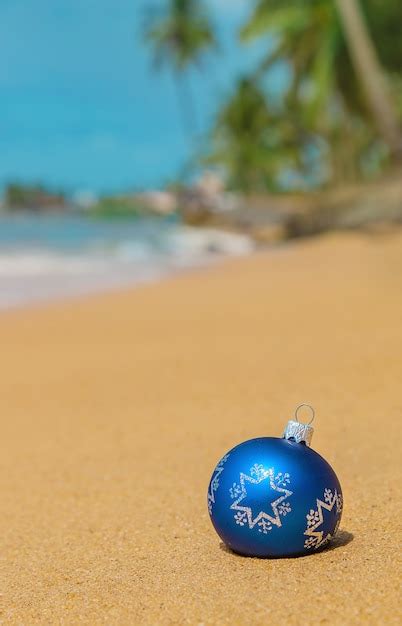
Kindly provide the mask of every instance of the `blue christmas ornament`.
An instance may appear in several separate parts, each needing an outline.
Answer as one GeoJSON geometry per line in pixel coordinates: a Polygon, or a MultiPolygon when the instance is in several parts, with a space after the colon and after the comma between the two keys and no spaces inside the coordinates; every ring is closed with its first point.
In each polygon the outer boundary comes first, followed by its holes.
{"type": "Polygon", "coordinates": [[[335,535],[339,526],[342,510],[342,491],[336,475],[330,465],[316,452],[309,447],[313,431],[311,424],[302,424],[297,420],[298,406],[295,419],[288,422],[283,438],[265,437],[253,439],[240,444],[227,453],[219,462],[212,475],[208,491],[208,508],[214,528],[225,544],[234,551],[244,555],[260,557],[286,557],[310,554],[322,549],[335,535]]]}

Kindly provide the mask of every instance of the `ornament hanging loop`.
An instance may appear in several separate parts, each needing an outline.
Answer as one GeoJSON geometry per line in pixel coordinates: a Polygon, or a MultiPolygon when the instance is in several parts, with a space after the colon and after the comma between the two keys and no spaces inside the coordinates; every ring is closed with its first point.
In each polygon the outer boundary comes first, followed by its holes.
{"type": "Polygon", "coordinates": [[[309,426],[311,425],[315,418],[315,412],[314,408],[310,405],[306,403],[302,403],[296,408],[295,413],[295,419],[298,423],[299,421],[298,414],[300,410],[301,409],[305,407],[309,409],[311,414],[311,418],[309,422],[306,424],[309,426]]]}
{"type": "Polygon", "coordinates": [[[288,422],[282,437],[297,443],[302,443],[310,447],[312,437],[314,430],[311,424],[314,420],[315,414],[313,407],[304,403],[298,406],[295,411],[295,419],[288,422]],[[306,407],[310,410],[311,414],[310,422],[306,423],[299,422],[298,416],[299,410],[306,407]]]}

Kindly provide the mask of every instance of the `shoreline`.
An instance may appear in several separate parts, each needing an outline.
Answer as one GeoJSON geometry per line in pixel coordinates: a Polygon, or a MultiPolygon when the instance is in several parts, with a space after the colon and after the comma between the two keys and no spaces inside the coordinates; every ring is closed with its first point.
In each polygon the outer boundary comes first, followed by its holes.
{"type": "Polygon", "coordinates": [[[155,220],[136,220],[125,223],[117,222],[111,225],[82,218],[58,218],[46,216],[34,218],[28,216],[23,220],[14,217],[0,223],[0,310],[19,308],[26,305],[94,293],[117,290],[157,281],[193,267],[206,267],[218,262],[223,258],[249,255],[255,248],[251,239],[244,235],[228,233],[213,229],[200,230],[180,224],[165,224],[155,220]]]}
{"type": "MultiPolygon", "coordinates": [[[[110,296],[140,291],[147,288],[151,288],[170,281],[174,281],[179,278],[194,275],[201,274],[205,272],[212,271],[224,264],[236,260],[236,257],[221,257],[213,261],[206,262],[202,265],[195,265],[187,267],[173,269],[152,278],[146,278],[134,281],[129,279],[123,282],[116,284],[105,284],[101,286],[93,286],[80,292],[75,291],[67,293],[29,300],[21,303],[7,306],[0,306],[0,317],[5,314],[19,312],[52,308],[59,308],[67,305],[99,299],[104,299],[110,296]]],[[[261,252],[257,252],[250,253],[250,255],[261,254],[261,252]]]]}

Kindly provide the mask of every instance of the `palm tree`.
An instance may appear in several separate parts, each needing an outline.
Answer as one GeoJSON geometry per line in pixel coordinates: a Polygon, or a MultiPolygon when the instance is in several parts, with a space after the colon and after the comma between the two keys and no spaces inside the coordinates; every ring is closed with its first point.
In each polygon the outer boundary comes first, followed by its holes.
{"type": "Polygon", "coordinates": [[[298,160],[300,146],[304,138],[297,134],[297,130],[290,120],[279,118],[269,109],[264,91],[254,78],[244,77],[239,79],[232,95],[218,115],[212,135],[212,151],[206,159],[208,164],[219,164],[224,168],[228,176],[228,184],[247,193],[252,191],[275,190],[280,186],[280,175],[283,171],[301,169],[302,165],[298,160]]]}
{"type": "Polygon", "coordinates": [[[200,4],[199,0],[169,0],[165,11],[153,13],[149,24],[146,30],[146,41],[154,47],[156,65],[169,64],[173,69],[179,91],[179,100],[182,108],[185,125],[188,131],[193,131],[195,124],[195,113],[190,91],[185,82],[185,72],[191,65],[199,65],[203,54],[211,47],[216,45],[215,38],[210,20],[200,4]]]}
{"type": "Polygon", "coordinates": [[[363,14],[358,0],[336,0],[340,20],[343,27],[343,31],[356,74],[359,78],[366,95],[368,105],[371,110],[373,117],[384,140],[388,144],[393,155],[400,159],[402,155],[402,134],[393,104],[390,98],[387,80],[367,28],[363,14]]]}
{"type": "MultiPolygon", "coordinates": [[[[348,142],[348,157],[354,156],[357,168],[361,169],[366,156],[375,149],[380,154],[379,135],[388,146],[392,156],[397,153],[401,135],[398,124],[385,89],[379,95],[374,93],[374,84],[379,91],[385,82],[384,74],[378,61],[360,13],[359,28],[360,40],[356,41],[356,13],[350,19],[350,7],[353,3],[356,9],[357,0],[302,0],[287,2],[283,0],[258,0],[253,14],[241,33],[243,40],[269,34],[269,49],[260,67],[260,73],[268,72],[279,60],[287,63],[291,69],[289,82],[283,100],[283,115],[289,115],[289,107],[296,111],[305,129],[323,138],[327,144],[333,163],[340,161],[335,152],[348,142]],[[347,16],[340,17],[340,4],[348,5],[347,16]],[[351,53],[352,45],[359,48],[359,65],[356,52],[351,53]],[[370,92],[367,86],[363,91],[358,87],[370,81],[370,92]],[[378,134],[373,127],[373,119],[379,129],[378,134]],[[346,20],[349,28],[346,34],[346,20]],[[367,44],[371,52],[367,53],[367,44]]],[[[385,0],[381,6],[374,0],[368,0],[365,7],[370,26],[390,71],[400,71],[399,45],[389,47],[389,27],[402,18],[402,5],[394,0],[385,0]]],[[[352,172],[354,168],[347,167],[346,172],[352,172]]]]}

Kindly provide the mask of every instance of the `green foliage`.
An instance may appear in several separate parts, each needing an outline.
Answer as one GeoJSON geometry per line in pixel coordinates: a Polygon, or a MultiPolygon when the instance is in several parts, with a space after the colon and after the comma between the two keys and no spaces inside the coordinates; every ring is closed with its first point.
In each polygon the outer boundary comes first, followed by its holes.
{"type": "MultiPolygon", "coordinates": [[[[355,68],[349,49],[352,39],[345,34],[337,0],[254,0],[254,7],[248,22],[241,30],[240,37],[243,42],[262,37],[267,39],[267,54],[253,73],[239,80],[228,100],[218,114],[212,134],[212,147],[205,161],[225,168],[230,186],[247,191],[314,187],[328,183],[342,182],[379,174],[394,154],[389,137],[395,137],[393,131],[386,136],[370,96],[355,68]],[[278,103],[263,86],[267,75],[280,62],[290,68],[290,78],[278,103]]],[[[154,47],[156,63],[169,63],[179,75],[191,66],[199,63],[205,52],[216,44],[212,26],[200,0],[166,0],[166,10],[153,16],[145,38],[154,47]]],[[[402,112],[402,38],[398,35],[402,18],[402,3],[398,0],[354,0],[358,14],[361,5],[374,46],[390,80],[395,101],[402,112]]],[[[189,93],[181,97],[184,112],[193,130],[189,93]]],[[[393,128],[398,128],[398,119],[394,116],[393,128]]]]}
{"type": "MultiPolygon", "coordinates": [[[[291,64],[291,79],[283,97],[281,118],[292,119],[304,132],[321,142],[322,171],[316,173],[316,183],[352,179],[379,171],[386,160],[387,151],[379,137],[368,106],[353,67],[334,1],[330,0],[258,0],[250,19],[241,32],[242,41],[248,41],[256,37],[268,36],[273,44],[257,71],[261,75],[266,74],[279,60],[291,64]]],[[[401,72],[402,37],[390,38],[390,34],[395,31],[402,18],[402,4],[396,0],[368,0],[364,4],[367,21],[380,57],[388,72],[401,72]]],[[[300,150],[305,151],[306,145],[300,144],[300,150]]]]}
{"type": "Polygon", "coordinates": [[[9,183],[5,189],[5,203],[8,209],[30,209],[37,210],[49,208],[62,207],[65,203],[65,198],[62,192],[56,192],[50,191],[40,184],[32,185],[28,185],[17,183],[9,183]]]}
{"type": "Polygon", "coordinates": [[[200,0],[166,0],[165,10],[161,11],[152,10],[145,31],[145,41],[153,47],[155,64],[157,66],[164,64],[168,65],[175,71],[179,100],[185,133],[193,133],[196,126],[196,112],[190,88],[185,82],[184,77],[185,70],[194,65],[200,65],[202,59],[207,50],[216,46],[216,42],[213,29],[208,16],[200,0]]]}
{"type": "Polygon", "coordinates": [[[375,43],[380,59],[384,67],[391,73],[395,73],[401,76],[402,66],[402,39],[401,34],[402,12],[402,3],[398,0],[365,0],[361,2],[362,9],[365,13],[369,26],[372,38],[375,43]]]}
{"type": "Polygon", "coordinates": [[[16,183],[11,183],[6,187],[5,194],[5,199],[6,205],[11,208],[16,207],[26,206],[27,204],[31,204],[38,194],[42,192],[42,187],[38,185],[39,186],[27,186],[16,183]]]}
{"type": "Polygon", "coordinates": [[[290,119],[286,119],[269,109],[264,92],[255,79],[242,78],[238,82],[231,98],[224,106],[217,119],[213,133],[213,142],[214,148],[206,163],[223,165],[229,176],[229,186],[246,191],[277,190],[280,186],[280,178],[283,173],[303,169],[303,164],[299,158],[299,150],[294,147],[302,145],[307,140],[290,119]]]}
{"type": "Polygon", "coordinates": [[[146,30],[146,41],[154,47],[155,53],[155,60],[157,64],[170,63],[175,70],[180,72],[186,69],[189,65],[199,62],[203,53],[210,47],[215,45],[215,40],[212,28],[208,17],[200,4],[199,0],[169,0],[166,11],[156,13],[151,19],[151,23],[146,30]]]}
{"type": "MultiPolygon", "coordinates": [[[[367,109],[352,65],[334,1],[330,0],[258,0],[254,11],[249,21],[241,31],[241,38],[245,41],[264,35],[272,37],[277,44],[264,60],[261,69],[266,71],[279,59],[289,60],[293,69],[293,80],[289,91],[294,97],[301,98],[300,90],[307,84],[311,87],[309,101],[319,101],[318,110],[322,111],[332,103],[336,96],[349,111],[367,117],[367,109]]],[[[397,0],[367,0],[361,5],[366,15],[369,29],[381,60],[387,71],[401,73],[402,38],[398,36],[392,37],[392,33],[397,31],[402,18],[402,4],[397,0]]]]}
{"type": "Polygon", "coordinates": [[[104,217],[133,217],[148,213],[147,209],[135,198],[120,196],[105,196],[98,201],[91,209],[91,214],[95,216],[104,217]]]}

